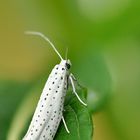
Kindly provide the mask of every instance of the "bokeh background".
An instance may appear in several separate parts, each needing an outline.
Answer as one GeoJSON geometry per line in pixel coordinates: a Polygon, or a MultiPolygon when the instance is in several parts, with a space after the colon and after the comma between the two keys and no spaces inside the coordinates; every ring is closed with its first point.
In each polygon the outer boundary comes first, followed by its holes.
{"type": "Polygon", "coordinates": [[[43,0],[15,0],[13,1],[0,1],[0,140],[18,140],[22,131],[25,126],[25,121],[31,113],[39,95],[44,83],[47,78],[50,71],[56,63],[59,63],[59,59],[50,46],[50,45],[40,38],[32,36],[25,36],[24,31],[29,30],[38,31],[43,33],[49,37],[62,55],[64,58],[67,47],[68,49],[68,55],[73,65],[71,70],[81,84],[88,88],[88,102],[89,110],[93,115],[93,119],[95,127],[93,139],[96,140],[140,140],[140,0],[72,0],[68,1],[64,0],[59,1],[43,0]]]}

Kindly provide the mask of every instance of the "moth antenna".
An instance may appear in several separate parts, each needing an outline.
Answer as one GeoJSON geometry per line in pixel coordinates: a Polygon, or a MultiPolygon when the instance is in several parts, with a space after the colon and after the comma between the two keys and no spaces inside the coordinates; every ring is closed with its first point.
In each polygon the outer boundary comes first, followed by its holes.
{"type": "Polygon", "coordinates": [[[65,56],[65,60],[69,59],[68,58],[68,48],[67,46],[65,56]]]}
{"type": "Polygon", "coordinates": [[[39,32],[31,31],[25,31],[25,34],[29,35],[33,35],[40,36],[41,37],[49,43],[57,54],[60,58],[62,60],[63,60],[62,56],[60,54],[57,50],[54,45],[50,40],[50,39],[43,34],[39,32]]]}

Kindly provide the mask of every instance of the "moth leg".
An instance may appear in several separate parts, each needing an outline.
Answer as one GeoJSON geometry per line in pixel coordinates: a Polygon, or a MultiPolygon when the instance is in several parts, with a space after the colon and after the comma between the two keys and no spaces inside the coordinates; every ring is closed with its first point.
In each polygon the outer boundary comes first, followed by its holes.
{"type": "Polygon", "coordinates": [[[77,80],[73,74],[71,72],[70,76],[72,77],[73,81],[75,81],[79,87],[83,88],[83,87],[77,80]]]}
{"type": "Polygon", "coordinates": [[[69,77],[72,87],[74,93],[78,99],[83,105],[87,106],[87,104],[82,101],[78,95],[75,89],[75,87],[73,79],[71,75],[69,77]]]}
{"type": "Polygon", "coordinates": [[[78,82],[74,75],[71,73],[70,75],[74,81],[78,82]]]}
{"type": "Polygon", "coordinates": [[[69,131],[65,121],[63,116],[62,115],[62,120],[64,124],[65,128],[68,134],[69,133],[71,132],[69,131]]]}

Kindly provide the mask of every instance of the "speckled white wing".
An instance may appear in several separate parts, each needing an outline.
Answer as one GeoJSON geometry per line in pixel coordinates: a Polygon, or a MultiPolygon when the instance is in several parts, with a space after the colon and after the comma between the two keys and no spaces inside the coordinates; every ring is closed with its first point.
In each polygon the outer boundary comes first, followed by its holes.
{"type": "Polygon", "coordinates": [[[63,106],[64,102],[64,98],[66,93],[67,85],[67,80],[68,72],[65,67],[60,65],[56,65],[52,71],[46,83],[42,93],[39,101],[35,112],[29,128],[27,133],[24,138],[24,140],[52,140],[56,132],[62,117],[63,106]]]}

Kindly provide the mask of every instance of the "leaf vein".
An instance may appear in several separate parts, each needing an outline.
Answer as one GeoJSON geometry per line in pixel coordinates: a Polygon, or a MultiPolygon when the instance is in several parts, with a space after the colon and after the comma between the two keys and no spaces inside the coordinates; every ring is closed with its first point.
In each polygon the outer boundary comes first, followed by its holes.
{"type": "Polygon", "coordinates": [[[77,127],[77,131],[79,140],[80,140],[80,136],[79,127],[78,119],[75,111],[70,105],[70,107],[74,113],[76,117],[76,121],[78,126],[77,127]]]}

